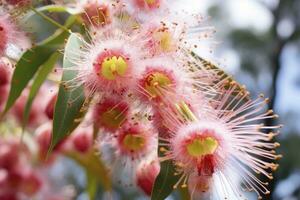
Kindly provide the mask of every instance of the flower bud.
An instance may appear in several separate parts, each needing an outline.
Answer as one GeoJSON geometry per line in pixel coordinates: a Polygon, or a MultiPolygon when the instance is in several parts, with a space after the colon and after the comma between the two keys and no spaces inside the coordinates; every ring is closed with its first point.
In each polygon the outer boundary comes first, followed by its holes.
{"type": "Polygon", "coordinates": [[[51,124],[45,124],[41,126],[36,130],[35,137],[38,147],[38,153],[39,159],[44,160],[45,160],[47,156],[48,150],[50,147],[51,142],[52,132],[51,124]]]}
{"type": "MultiPolygon", "coordinates": [[[[3,86],[9,83],[10,79],[11,71],[12,71],[9,65],[7,64],[2,60],[0,60],[0,86],[3,86]]],[[[0,31],[0,38],[1,36],[1,29],[0,31]]]]}
{"type": "Polygon", "coordinates": [[[77,131],[73,134],[72,141],[73,146],[75,150],[82,153],[86,153],[91,147],[93,143],[92,133],[91,129],[81,129],[77,131]]]}
{"type": "Polygon", "coordinates": [[[6,142],[0,141],[0,168],[3,168],[9,170],[13,168],[17,164],[19,160],[19,156],[18,154],[19,148],[17,142],[13,141],[6,142]]]}
{"type": "Polygon", "coordinates": [[[53,95],[46,106],[45,111],[46,116],[50,119],[53,119],[53,117],[55,105],[57,98],[57,94],[56,94],[54,95],[53,95]]]}
{"type": "Polygon", "coordinates": [[[12,192],[5,192],[0,194],[0,199],[3,200],[18,200],[17,195],[16,193],[12,192]]]}
{"type": "MultiPolygon", "coordinates": [[[[30,127],[35,127],[40,124],[44,122],[46,119],[45,115],[43,111],[45,109],[44,94],[45,91],[41,90],[37,97],[34,100],[29,114],[28,121],[27,125],[30,127]]],[[[12,113],[16,120],[20,123],[23,121],[23,117],[27,100],[28,98],[29,93],[29,89],[25,89],[19,99],[17,101],[12,109],[12,113]]]]}
{"type": "Polygon", "coordinates": [[[158,161],[153,161],[149,163],[142,163],[137,172],[137,177],[136,182],[139,188],[142,189],[145,193],[146,194],[150,196],[152,191],[155,180],[160,170],[160,166],[158,161]]]}
{"type": "Polygon", "coordinates": [[[37,193],[40,189],[42,185],[42,181],[41,181],[40,177],[39,177],[35,174],[32,172],[30,172],[24,176],[20,186],[20,191],[28,196],[32,196],[37,193]]]}
{"type": "Polygon", "coordinates": [[[18,6],[25,6],[30,4],[31,2],[31,0],[6,0],[7,3],[11,5],[18,6]]]}

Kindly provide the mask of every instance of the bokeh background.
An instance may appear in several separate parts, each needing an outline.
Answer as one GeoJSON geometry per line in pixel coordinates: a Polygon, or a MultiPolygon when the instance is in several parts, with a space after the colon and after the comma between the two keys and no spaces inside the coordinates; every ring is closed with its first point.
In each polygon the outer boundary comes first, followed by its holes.
{"type": "Polygon", "coordinates": [[[210,18],[210,23],[217,29],[216,40],[220,42],[215,52],[215,56],[222,65],[223,69],[234,76],[240,82],[246,85],[253,95],[257,95],[261,92],[270,98],[269,108],[274,110],[281,117],[276,121],[272,119],[264,122],[270,125],[279,123],[284,125],[277,139],[281,144],[279,150],[284,156],[280,161],[280,167],[275,173],[274,179],[270,184],[272,195],[264,199],[281,200],[300,200],[300,0],[205,0],[198,3],[203,5],[203,10],[210,18]]]}
{"type": "MultiPolygon", "coordinates": [[[[184,2],[185,9],[200,12],[209,17],[205,23],[214,26],[217,31],[214,38],[215,47],[213,53],[214,62],[218,63],[220,67],[233,76],[241,83],[246,85],[254,97],[261,93],[270,98],[269,108],[275,111],[281,117],[277,120],[268,120],[264,122],[269,125],[276,124],[284,124],[280,134],[276,139],[282,144],[278,151],[285,156],[279,161],[280,165],[279,169],[275,173],[274,178],[270,183],[271,195],[264,197],[264,199],[276,200],[300,200],[300,0],[201,0],[196,4],[189,0],[179,1],[184,2]]],[[[80,167],[76,166],[73,161],[63,159],[53,170],[53,176],[57,176],[63,182],[72,183],[76,185],[76,189],[79,193],[77,200],[83,200],[88,198],[84,192],[85,184],[85,176],[80,167]]],[[[127,188],[125,190],[116,188],[116,194],[113,194],[113,199],[144,199],[144,197],[127,188]]],[[[99,193],[99,199],[106,199],[100,188],[99,193]]],[[[176,195],[168,199],[181,199],[176,195]]],[[[254,194],[248,199],[256,199],[254,194]]]]}

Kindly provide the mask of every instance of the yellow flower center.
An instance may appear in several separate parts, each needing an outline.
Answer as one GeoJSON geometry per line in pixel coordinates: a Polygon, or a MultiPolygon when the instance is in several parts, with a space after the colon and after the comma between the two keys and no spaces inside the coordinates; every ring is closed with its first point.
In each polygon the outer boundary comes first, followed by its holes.
{"type": "Polygon", "coordinates": [[[124,58],[120,56],[119,57],[115,56],[110,57],[106,58],[105,58],[101,66],[101,73],[104,78],[108,80],[114,80],[118,77],[116,76],[124,76],[128,67],[128,66],[124,58]]]}
{"type": "Polygon", "coordinates": [[[139,135],[135,134],[127,134],[124,138],[123,143],[126,149],[130,150],[131,151],[136,151],[140,150],[144,147],[145,143],[145,139],[139,135]]]}
{"type": "Polygon", "coordinates": [[[153,35],[154,39],[156,40],[160,47],[163,52],[167,52],[172,50],[172,38],[171,34],[167,31],[160,31],[160,30],[156,32],[153,35]]]}
{"type": "Polygon", "coordinates": [[[198,158],[199,157],[211,154],[213,154],[216,150],[218,146],[219,145],[217,140],[211,137],[207,137],[205,138],[197,138],[192,141],[187,146],[187,151],[190,156],[198,158]]]}
{"type": "Polygon", "coordinates": [[[101,115],[101,120],[104,125],[105,126],[109,128],[119,128],[123,122],[124,122],[126,117],[125,116],[120,110],[116,109],[111,109],[105,112],[101,115]]]}
{"type": "Polygon", "coordinates": [[[158,96],[162,95],[161,92],[160,88],[165,88],[171,84],[172,82],[168,76],[160,72],[155,72],[151,74],[150,74],[147,78],[145,86],[146,91],[154,98],[158,96]]]}
{"type": "Polygon", "coordinates": [[[155,3],[157,1],[155,0],[145,0],[145,3],[149,5],[151,5],[155,3]]]}

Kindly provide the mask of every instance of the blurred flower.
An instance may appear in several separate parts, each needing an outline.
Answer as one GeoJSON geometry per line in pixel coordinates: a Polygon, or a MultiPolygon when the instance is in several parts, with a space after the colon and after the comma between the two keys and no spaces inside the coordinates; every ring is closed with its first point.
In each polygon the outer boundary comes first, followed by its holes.
{"type": "MultiPolygon", "coordinates": [[[[49,88],[45,86],[40,89],[40,91],[37,96],[34,100],[29,114],[27,126],[33,128],[39,126],[41,123],[46,122],[47,119],[44,112],[46,106],[45,103],[46,103],[44,99],[46,96],[46,90],[49,88]]],[[[28,97],[30,91],[29,88],[28,88],[23,91],[23,92],[13,107],[11,112],[12,114],[19,123],[23,123],[23,116],[28,97]]]]}
{"type": "Polygon", "coordinates": [[[46,116],[50,119],[53,119],[54,111],[55,106],[57,98],[57,94],[52,94],[52,95],[48,102],[46,106],[45,111],[46,116]]]}
{"type": "Polygon", "coordinates": [[[16,6],[25,6],[30,4],[31,2],[31,0],[5,0],[8,4],[16,6]]]}
{"type": "MultiPolygon", "coordinates": [[[[8,55],[12,57],[21,56],[19,55],[15,55],[17,54],[21,52],[22,52],[30,47],[30,43],[24,32],[19,29],[17,23],[17,19],[13,18],[8,14],[5,12],[1,13],[0,16],[0,56],[8,55]],[[18,52],[11,52],[11,49],[15,49],[13,50],[18,52]]],[[[1,9],[2,9],[0,6],[0,11],[2,12],[1,9]]]]}
{"type": "Polygon", "coordinates": [[[72,142],[73,147],[75,151],[77,151],[81,153],[87,153],[92,148],[93,144],[93,131],[91,127],[80,127],[76,129],[70,139],[72,142]]]}
{"type": "Polygon", "coordinates": [[[159,173],[160,169],[160,165],[158,160],[155,160],[150,162],[147,160],[142,162],[137,170],[136,178],[136,182],[137,186],[143,190],[148,196],[150,196],[153,188],[154,183],[156,178],[159,173]]]}

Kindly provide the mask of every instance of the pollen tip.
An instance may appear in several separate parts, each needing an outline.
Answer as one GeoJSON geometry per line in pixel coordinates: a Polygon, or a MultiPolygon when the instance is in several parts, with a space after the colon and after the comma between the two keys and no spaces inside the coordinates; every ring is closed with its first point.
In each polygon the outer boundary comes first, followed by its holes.
{"type": "Polygon", "coordinates": [[[160,151],[163,152],[167,152],[167,149],[163,147],[160,147],[160,151]]]}
{"type": "Polygon", "coordinates": [[[270,99],[268,98],[266,98],[265,101],[267,103],[269,103],[270,99]]]}
{"type": "Polygon", "coordinates": [[[280,147],[280,143],[276,142],[275,141],[274,146],[275,148],[280,147]]]}
{"type": "Polygon", "coordinates": [[[271,140],[274,138],[275,134],[272,132],[271,131],[268,135],[268,139],[271,140]]]}
{"type": "Polygon", "coordinates": [[[272,171],[276,171],[278,169],[279,165],[277,164],[272,163],[272,165],[270,167],[272,171]]]}

